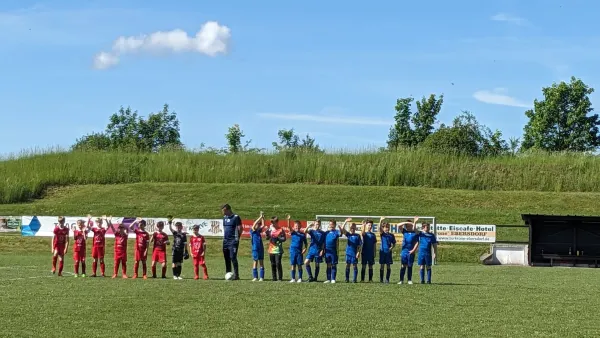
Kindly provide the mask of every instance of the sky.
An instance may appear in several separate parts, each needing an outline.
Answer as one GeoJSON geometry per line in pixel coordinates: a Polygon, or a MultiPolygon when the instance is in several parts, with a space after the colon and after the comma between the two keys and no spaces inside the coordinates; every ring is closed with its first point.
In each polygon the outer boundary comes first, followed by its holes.
{"type": "MultiPolygon", "coordinates": [[[[396,98],[444,94],[444,104],[438,121],[448,123],[463,110],[471,111],[483,125],[502,131],[505,137],[520,137],[527,119],[523,113],[542,95],[541,88],[576,76],[592,87],[599,84],[600,33],[595,29],[600,2],[540,0],[448,1],[324,1],[308,0],[293,2],[268,0],[208,2],[183,0],[175,2],[153,0],[51,1],[3,0],[0,5],[0,97],[3,107],[0,116],[0,155],[72,145],[78,137],[105,130],[110,115],[125,105],[145,116],[160,110],[166,102],[179,116],[183,144],[195,150],[203,145],[225,147],[227,128],[238,123],[254,147],[270,148],[280,129],[294,129],[299,135],[310,134],[323,148],[352,150],[384,146],[393,120],[396,98]]],[[[594,93],[592,103],[599,101],[594,93]]]]}

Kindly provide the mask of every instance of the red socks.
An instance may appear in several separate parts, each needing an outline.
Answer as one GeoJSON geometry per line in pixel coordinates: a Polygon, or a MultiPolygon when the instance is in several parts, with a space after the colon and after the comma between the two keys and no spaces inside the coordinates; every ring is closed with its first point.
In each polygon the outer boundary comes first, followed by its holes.
{"type": "Polygon", "coordinates": [[[101,273],[104,277],[105,273],[105,266],[104,262],[101,262],[100,265],[101,271],[101,273]]]}
{"type": "Polygon", "coordinates": [[[57,256],[53,256],[52,259],[52,268],[54,272],[56,269],[56,265],[58,258],[57,256]]]}
{"type": "Polygon", "coordinates": [[[126,262],[122,262],[122,274],[125,275],[126,275],[127,267],[126,262]]]}
{"type": "Polygon", "coordinates": [[[147,274],[147,266],[145,261],[142,262],[143,275],[146,276],[147,274]]]}
{"type": "Polygon", "coordinates": [[[97,262],[95,261],[93,261],[92,266],[93,271],[93,275],[96,275],[97,269],[97,262]]]}
{"type": "Polygon", "coordinates": [[[77,260],[74,265],[74,270],[76,275],[79,275],[79,263],[77,260]]]}
{"type": "Polygon", "coordinates": [[[59,265],[59,274],[63,274],[62,273],[64,266],[64,261],[62,260],[60,260],[59,265]]]}
{"type": "Polygon", "coordinates": [[[204,279],[207,279],[208,278],[207,267],[204,263],[202,266],[203,271],[203,275],[204,279]]]}
{"type": "Polygon", "coordinates": [[[114,264],[113,275],[117,275],[119,268],[120,260],[115,260],[114,264]]]}
{"type": "Polygon", "coordinates": [[[199,276],[199,267],[198,265],[194,265],[194,272],[195,278],[198,278],[199,276]]]}
{"type": "Polygon", "coordinates": [[[162,267],[162,277],[165,278],[166,276],[166,269],[167,271],[166,265],[162,267]]]}

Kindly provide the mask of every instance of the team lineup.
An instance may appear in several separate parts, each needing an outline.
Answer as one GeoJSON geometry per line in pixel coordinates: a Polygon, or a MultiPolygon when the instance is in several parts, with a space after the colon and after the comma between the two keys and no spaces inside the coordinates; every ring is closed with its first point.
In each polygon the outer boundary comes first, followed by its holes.
{"type": "MultiPolygon", "coordinates": [[[[340,226],[335,219],[329,220],[327,230],[321,229],[321,220],[317,219],[302,230],[300,221],[292,221],[291,216],[287,215],[287,225],[290,235],[289,255],[291,283],[318,282],[321,264],[326,264],[326,278],[324,283],[336,283],[338,260],[339,239],[343,236],[347,239],[345,254],[345,282],[358,283],[358,270],[359,260],[361,265],[360,282],[373,282],[374,262],[379,258],[379,279],[381,283],[390,283],[392,265],[394,261],[393,250],[396,246],[396,239],[384,217],[379,220],[379,230],[380,244],[373,230],[373,220],[367,219],[362,221],[361,234],[357,233],[357,226],[349,217],[340,226]],[[309,279],[303,280],[304,268],[309,279]]],[[[105,277],[105,255],[106,233],[109,228],[114,234],[114,264],[112,278],[122,277],[127,278],[127,243],[130,232],[135,234],[134,271],[132,278],[138,278],[140,265],[142,269],[142,278],[148,279],[147,268],[148,251],[152,243],[151,260],[151,278],[157,278],[158,264],[161,269],[160,278],[166,278],[167,266],[167,246],[171,244],[168,233],[164,232],[165,222],[160,221],[156,225],[157,230],[152,235],[146,231],[146,221],[138,217],[130,226],[120,224],[115,228],[110,217],[103,216],[93,220],[89,214],[87,221],[79,220],[73,233],[74,246],[73,251],[74,277],[86,277],[86,245],[89,233],[93,232],[92,247],[92,277],[96,277],[100,266],[100,276],[105,277]]],[[[431,233],[429,224],[423,223],[420,232],[416,227],[418,217],[396,225],[401,229],[402,239],[400,254],[400,279],[398,284],[403,284],[406,276],[408,284],[412,284],[413,264],[416,258],[419,267],[420,283],[431,283],[432,265],[437,253],[437,240],[435,234],[431,233]]],[[[253,281],[265,281],[264,252],[263,238],[268,241],[268,252],[273,281],[283,281],[283,243],[287,241],[287,236],[284,228],[277,217],[272,217],[268,226],[262,211],[250,229],[253,262],[252,271],[253,281]]],[[[172,279],[183,279],[181,275],[184,260],[191,258],[194,270],[194,279],[200,279],[200,268],[204,280],[209,278],[205,260],[206,246],[205,238],[199,233],[199,225],[194,225],[189,241],[180,221],[173,224],[173,216],[167,216],[167,222],[173,238],[172,248],[172,279]]],[[[221,206],[223,217],[223,254],[227,280],[239,280],[238,250],[243,229],[241,218],[231,210],[229,204],[221,206]]],[[[70,228],[66,226],[64,217],[59,217],[52,241],[52,272],[62,276],[64,268],[64,259],[69,250],[70,228]]]]}

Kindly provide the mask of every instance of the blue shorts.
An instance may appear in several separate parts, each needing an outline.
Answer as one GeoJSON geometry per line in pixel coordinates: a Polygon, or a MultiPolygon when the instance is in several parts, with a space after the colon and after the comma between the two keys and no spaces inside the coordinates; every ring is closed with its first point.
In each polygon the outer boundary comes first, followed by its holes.
{"type": "Polygon", "coordinates": [[[421,266],[432,266],[432,257],[431,253],[423,252],[419,252],[418,259],[418,265],[421,266]]]}
{"type": "Polygon", "coordinates": [[[311,262],[321,263],[323,262],[323,258],[319,255],[319,251],[320,250],[311,248],[309,251],[307,256],[306,257],[307,260],[311,262]]]}
{"type": "Polygon", "coordinates": [[[346,254],[346,264],[358,264],[358,260],[355,255],[350,255],[346,254]]]}
{"type": "Polygon", "coordinates": [[[375,259],[373,254],[364,254],[364,252],[361,256],[361,264],[364,265],[374,265],[375,263],[375,259]]]}
{"type": "Polygon", "coordinates": [[[403,250],[401,254],[401,263],[402,265],[406,265],[410,267],[412,267],[414,263],[415,259],[415,254],[410,254],[410,252],[409,251],[405,251],[403,250]]]}
{"type": "Polygon", "coordinates": [[[254,261],[264,260],[264,248],[260,248],[255,250],[253,248],[252,252],[252,257],[254,261]]]}
{"type": "Polygon", "coordinates": [[[385,265],[389,264],[393,264],[393,261],[392,252],[390,251],[386,253],[387,252],[380,251],[379,254],[379,264],[385,264],[385,265]]]}
{"type": "Polygon", "coordinates": [[[303,256],[301,252],[302,251],[290,251],[290,265],[301,265],[304,263],[303,260],[303,256]]]}
{"type": "Polygon", "coordinates": [[[327,264],[331,264],[335,265],[338,264],[338,256],[336,252],[328,251],[326,251],[325,254],[325,260],[327,264]]]}

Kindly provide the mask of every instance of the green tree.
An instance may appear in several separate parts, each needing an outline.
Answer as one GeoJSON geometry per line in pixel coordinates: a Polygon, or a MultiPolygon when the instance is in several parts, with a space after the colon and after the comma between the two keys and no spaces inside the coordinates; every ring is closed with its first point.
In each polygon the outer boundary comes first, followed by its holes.
{"type": "Polygon", "coordinates": [[[243,146],[242,143],[242,138],[246,136],[238,124],[234,124],[236,125],[229,127],[227,134],[225,135],[228,145],[228,149],[229,153],[236,153],[243,152],[245,147],[247,147],[251,141],[247,141],[243,146]]]}
{"type": "Polygon", "coordinates": [[[279,152],[292,151],[320,152],[321,150],[315,139],[311,137],[307,134],[304,139],[300,140],[299,136],[295,133],[294,129],[283,129],[278,131],[279,142],[272,142],[273,147],[279,152]]]}
{"type": "Polygon", "coordinates": [[[108,125],[103,133],[95,133],[79,138],[72,147],[73,150],[117,150],[151,152],[156,152],[162,150],[180,150],[184,147],[180,139],[179,124],[176,113],[169,111],[169,106],[165,104],[161,112],[151,113],[146,120],[139,115],[137,111],[133,111],[130,107],[125,108],[121,107],[118,112],[110,116],[108,125]]]}
{"type": "Polygon", "coordinates": [[[416,101],[417,110],[411,118],[413,126],[413,134],[412,145],[418,145],[424,142],[427,137],[433,132],[435,128],[434,126],[437,120],[437,116],[440,112],[443,102],[443,95],[440,95],[437,99],[435,94],[431,94],[428,98],[424,97],[419,101],[416,101]]]}
{"type": "Polygon", "coordinates": [[[593,111],[589,95],[595,91],[579,79],[572,77],[569,83],[561,82],[542,89],[544,99],[540,101],[534,100],[534,109],[524,112],[530,120],[524,128],[522,150],[539,149],[549,151],[587,151],[596,150],[600,145],[600,139],[599,128],[600,122],[598,114],[590,115],[593,111]]]}
{"type": "Polygon", "coordinates": [[[414,99],[411,97],[406,98],[398,98],[395,107],[396,113],[394,117],[395,123],[390,129],[387,144],[390,150],[396,149],[399,147],[409,147],[413,145],[414,133],[411,127],[410,123],[412,115],[411,106],[414,99]]]}
{"type": "Polygon", "coordinates": [[[422,144],[423,148],[438,152],[458,154],[472,156],[491,156],[505,154],[508,150],[507,142],[502,139],[502,133],[498,130],[493,132],[485,126],[480,124],[472,113],[465,111],[458,115],[454,120],[451,126],[441,125],[439,129],[428,136],[422,144]]]}

